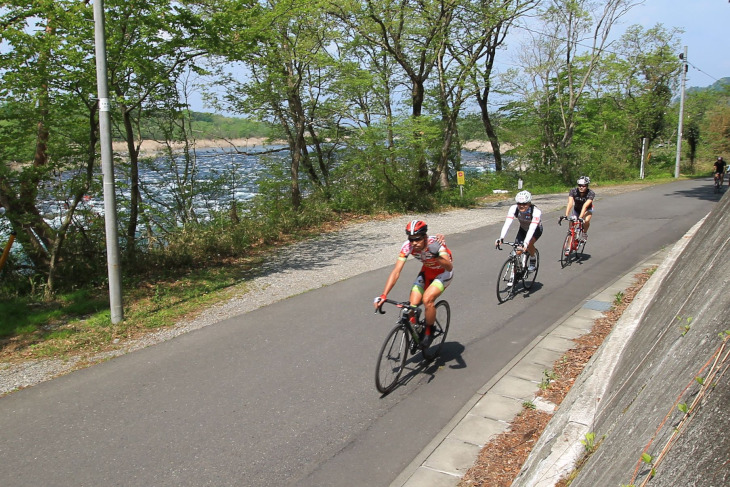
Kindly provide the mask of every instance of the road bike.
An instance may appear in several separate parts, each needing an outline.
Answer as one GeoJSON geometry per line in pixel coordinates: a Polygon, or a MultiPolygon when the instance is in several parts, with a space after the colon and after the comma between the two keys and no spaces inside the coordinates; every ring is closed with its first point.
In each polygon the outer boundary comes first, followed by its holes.
{"type": "MultiPolygon", "coordinates": [[[[395,326],[387,336],[381,348],[377,361],[375,376],[376,387],[379,392],[386,394],[395,388],[405,367],[408,355],[414,355],[421,349],[422,358],[426,363],[430,363],[439,355],[449,329],[450,319],[450,307],[448,301],[442,300],[436,303],[436,318],[432,328],[432,341],[428,348],[422,350],[422,343],[425,332],[425,320],[421,320],[422,307],[414,306],[407,302],[399,302],[386,299],[382,302],[394,305],[400,309],[400,316],[395,326]]],[[[375,312],[385,313],[381,306],[375,312]]]]}
{"type": "MultiPolygon", "coordinates": [[[[521,283],[522,287],[526,290],[531,289],[533,285],[539,269],[539,251],[535,248],[535,266],[534,270],[529,270],[528,260],[529,254],[526,249],[519,255],[517,253],[517,248],[523,246],[523,242],[501,242],[513,247],[508,258],[503,265],[498,276],[497,287],[497,296],[500,304],[510,299],[515,295],[517,286],[521,283]]],[[[496,247],[501,251],[501,245],[496,247]]]]}
{"type": "Polygon", "coordinates": [[[719,193],[721,190],[722,183],[724,179],[722,173],[718,176],[717,172],[714,176],[714,193],[719,193]]]}
{"type": "Polygon", "coordinates": [[[583,236],[584,230],[583,224],[584,220],[579,218],[573,219],[567,217],[561,216],[558,222],[560,226],[563,220],[569,220],[570,224],[561,252],[560,261],[563,268],[570,264],[573,260],[577,261],[581,259],[585,246],[586,242],[583,236]]]}

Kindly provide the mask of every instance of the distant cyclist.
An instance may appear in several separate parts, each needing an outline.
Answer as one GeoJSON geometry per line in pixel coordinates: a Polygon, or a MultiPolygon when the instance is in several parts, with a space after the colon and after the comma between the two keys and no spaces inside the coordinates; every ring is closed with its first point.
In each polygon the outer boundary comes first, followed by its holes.
{"type": "MultiPolygon", "coordinates": [[[[717,158],[714,164],[714,178],[715,180],[719,179],[721,186],[723,181],[723,180],[726,169],[726,164],[722,156],[717,158]]],[[[730,186],[730,178],[728,183],[730,186]]]]}
{"type": "Polygon", "coordinates": [[[453,277],[452,253],[446,246],[441,235],[433,236],[428,236],[428,228],[425,222],[418,220],[413,220],[406,225],[406,232],[408,239],[402,246],[395,265],[386,282],[383,293],[373,301],[376,309],[382,306],[383,302],[398,280],[401,272],[409,255],[412,255],[422,263],[422,267],[413,284],[410,295],[410,304],[417,306],[423,303],[425,310],[425,320],[426,324],[425,335],[421,345],[424,349],[429,347],[432,340],[432,326],[436,318],[435,302],[449,285],[453,277]]]}
{"type": "Polygon", "coordinates": [[[572,220],[577,219],[584,219],[582,240],[586,241],[588,236],[587,233],[590,226],[590,222],[593,214],[595,195],[594,191],[589,188],[590,180],[589,176],[581,176],[577,181],[577,187],[571,189],[569,193],[568,201],[565,214],[566,217],[572,220]]]}
{"type": "MultiPolygon", "coordinates": [[[[535,243],[540,237],[543,231],[541,220],[541,210],[531,203],[531,193],[527,191],[520,191],[515,197],[516,204],[512,205],[509,209],[499,239],[494,243],[498,247],[502,243],[506,235],[511,224],[515,218],[519,221],[520,227],[514,241],[523,243],[527,242],[527,250],[530,256],[529,265],[528,269],[533,272],[536,266],[535,243]]],[[[518,255],[523,253],[523,247],[517,247],[517,251],[518,255]]]]}

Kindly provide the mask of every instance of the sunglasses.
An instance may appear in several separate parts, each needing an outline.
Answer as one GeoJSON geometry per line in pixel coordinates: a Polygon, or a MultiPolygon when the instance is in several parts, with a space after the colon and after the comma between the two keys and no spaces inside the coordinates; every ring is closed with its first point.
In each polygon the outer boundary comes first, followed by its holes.
{"type": "Polygon", "coordinates": [[[424,239],[426,237],[424,236],[411,236],[413,237],[408,237],[409,242],[418,242],[424,239]]]}
{"type": "Polygon", "coordinates": [[[578,185],[578,187],[583,188],[587,187],[587,185],[578,185]]]}

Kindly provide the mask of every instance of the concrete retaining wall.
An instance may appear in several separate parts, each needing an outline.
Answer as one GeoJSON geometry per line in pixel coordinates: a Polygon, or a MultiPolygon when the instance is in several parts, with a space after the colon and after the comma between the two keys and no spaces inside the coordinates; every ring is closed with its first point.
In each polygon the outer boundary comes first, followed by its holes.
{"type": "Polygon", "coordinates": [[[654,469],[655,473],[648,486],[730,486],[730,389],[730,342],[722,338],[730,327],[730,200],[728,192],[701,224],[697,225],[672,251],[628,309],[607,340],[585,369],[538,443],[513,486],[551,486],[574,468],[575,463],[587,451],[581,442],[587,433],[593,433],[598,446],[581,468],[571,487],[614,487],[643,484],[654,469]],[[691,407],[696,399],[699,403],[687,418],[680,408],[691,407]],[[704,380],[712,373],[718,373],[710,380],[704,380]]]}

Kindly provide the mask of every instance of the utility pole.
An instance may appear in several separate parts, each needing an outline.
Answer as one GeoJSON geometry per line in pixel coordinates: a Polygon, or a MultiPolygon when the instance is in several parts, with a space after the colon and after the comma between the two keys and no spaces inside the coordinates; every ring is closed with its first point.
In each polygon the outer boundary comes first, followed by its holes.
{"type": "Polygon", "coordinates": [[[681,83],[680,103],[677,142],[675,170],[675,178],[679,178],[680,172],[680,162],[681,148],[683,125],[683,118],[684,100],[687,66],[687,45],[684,48],[684,54],[679,55],[680,59],[683,61],[681,83]]]}
{"type": "Polygon", "coordinates": [[[119,248],[117,230],[114,172],[111,139],[110,107],[108,93],[106,46],[104,12],[104,5],[103,0],[94,0],[93,8],[95,24],[95,46],[99,113],[99,122],[103,185],[106,241],[111,318],[112,325],[123,321],[122,293],[121,288],[121,275],[119,261],[119,248]]]}

